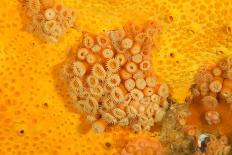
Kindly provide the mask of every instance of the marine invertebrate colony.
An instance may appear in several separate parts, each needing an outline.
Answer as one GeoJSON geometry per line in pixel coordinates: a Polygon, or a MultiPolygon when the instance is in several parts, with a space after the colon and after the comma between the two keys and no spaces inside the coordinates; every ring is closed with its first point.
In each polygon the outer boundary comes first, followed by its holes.
{"type": "MultiPolygon", "coordinates": [[[[205,137],[209,138],[201,142],[204,145],[198,148],[200,148],[195,154],[201,155],[202,154],[209,155],[213,154],[217,155],[222,154],[231,154],[231,147],[228,142],[228,138],[231,134],[231,123],[232,109],[231,111],[232,104],[231,100],[232,92],[232,88],[231,86],[232,80],[230,76],[231,68],[232,65],[231,56],[228,56],[217,63],[213,65],[203,66],[198,72],[196,76],[195,82],[196,83],[192,85],[191,90],[192,94],[189,99],[190,105],[190,111],[192,115],[188,118],[188,122],[195,125],[195,134],[191,134],[196,138],[199,134],[200,139],[205,137]],[[200,134],[203,133],[213,133],[206,136],[206,134],[200,134]],[[220,138],[216,136],[219,132],[220,138]]],[[[192,132],[191,130],[187,129],[188,132],[192,132]]]]}
{"type": "MultiPolygon", "coordinates": [[[[208,132],[203,128],[199,128],[195,122],[190,122],[187,117],[191,117],[191,113],[188,108],[189,106],[187,103],[183,104],[173,103],[168,110],[166,116],[163,121],[162,128],[160,134],[160,140],[165,149],[165,155],[182,154],[205,155],[221,155],[219,154],[227,155],[231,154],[231,145],[227,136],[217,132],[208,132]]],[[[214,119],[210,121],[217,121],[217,119],[214,119]]]]}
{"type": "Polygon", "coordinates": [[[70,28],[74,25],[75,19],[75,14],[73,10],[64,8],[62,5],[56,5],[54,1],[55,0],[24,0],[27,15],[29,19],[29,22],[27,26],[29,31],[35,32],[38,36],[48,42],[57,42],[62,35],[70,28]]]}
{"type": "Polygon", "coordinates": [[[63,73],[69,86],[69,92],[73,100],[75,106],[85,115],[87,119],[92,125],[93,129],[97,132],[103,132],[107,126],[111,125],[128,126],[138,132],[146,130],[149,131],[154,124],[161,121],[164,116],[169,105],[167,98],[169,95],[169,87],[165,84],[158,82],[151,68],[151,51],[154,46],[155,39],[157,39],[157,33],[159,32],[159,28],[156,23],[150,21],[142,26],[131,23],[120,29],[97,35],[86,33],[83,36],[82,42],[79,46],[72,49],[73,57],[64,67],[63,73]]]}
{"type": "MultiPolygon", "coordinates": [[[[231,75],[232,71],[231,69],[232,63],[232,56],[229,56],[222,60],[215,66],[210,67],[201,69],[198,74],[196,79],[196,83],[199,87],[200,96],[201,95],[203,95],[207,93],[216,93],[216,95],[220,95],[221,98],[225,100],[228,104],[231,104],[232,103],[230,99],[232,95],[231,88],[231,83],[232,79],[231,75]]],[[[194,94],[195,96],[197,95],[195,94],[194,94]]]]}
{"type": "Polygon", "coordinates": [[[232,112],[230,109],[232,108],[232,79],[231,75],[232,71],[231,66],[232,68],[232,57],[230,56],[229,56],[221,60],[215,65],[211,66],[207,66],[200,69],[196,76],[195,84],[193,85],[191,89],[192,93],[192,101],[197,102],[202,104],[202,108],[204,109],[205,113],[205,118],[206,122],[210,125],[220,124],[221,122],[221,116],[226,114],[224,113],[230,113],[231,116],[232,112]],[[226,111],[224,112],[219,111],[221,107],[225,106],[226,111]]]}

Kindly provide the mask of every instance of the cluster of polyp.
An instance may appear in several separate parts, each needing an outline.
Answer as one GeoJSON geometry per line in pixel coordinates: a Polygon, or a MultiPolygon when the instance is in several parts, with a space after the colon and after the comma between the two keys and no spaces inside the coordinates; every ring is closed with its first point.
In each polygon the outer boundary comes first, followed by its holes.
{"type": "Polygon", "coordinates": [[[130,23],[123,28],[97,35],[86,33],[83,36],[82,42],[73,50],[74,56],[73,60],[64,66],[63,73],[69,86],[69,92],[74,102],[74,105],[85,115],[87,120],[92,124],[93,129],[97,132],[103,132],[107,126],[112,125],[129,126],[135,131],[149,131],[154,124],[161,121],[165,114],[169,104],[166,99],[169,95],[169,88],[167,84],[159,83],[158,82],[151,68],[151,53],[154,46],[155,40],[160,29],[154,22],[150,21],[141,26],[130,23]]]}

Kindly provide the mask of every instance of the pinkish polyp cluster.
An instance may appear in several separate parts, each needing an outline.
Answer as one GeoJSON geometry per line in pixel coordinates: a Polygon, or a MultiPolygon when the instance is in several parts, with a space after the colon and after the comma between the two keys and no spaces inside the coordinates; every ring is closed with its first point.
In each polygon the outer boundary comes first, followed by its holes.
{"type": "Polygon", "coordinates": [[[92,123],[92,128],[97,132],[103,132],[108,125],[130,126],[136,132],[147,130],[148,132],[154,124],[161,121],[164,116],[169,105],[167,98],[169,95],[169,88],[167,84],[159,83],[158,82],[151,68],[151,51],[154,46],[154,42],[160,29],[154,22],[150,21],[141,26],[130,23],[123,28],[97,35],[86,33],[83,36],[82,42],[74,50],[72,60],[65,65],[62,72],[65,77],[68,84],[69,92],[73,100],[75,106],[86,116],[86,120],[92,123]]]}
{"type": "Polygon", "coordinates": [[[25,0],[25,4],[27,15],[29,19],[29,24],[28,22],[27,29],[30,31],[34,32],[41,38],[48,42],[53,42],[51,43],[57,42],[62,35],[70,28],[74,25],[75,19],[75,15],[73,10],[64,8],[62,5],[55,5],[54,0],[25,0]]]}
{"type": "Polygon", "coordinates": [[[232,105],[232,57],[230,56],[222,60],[216,65],[202,68],[198,73],[196,77],[196,84],[191,88],[193,96],[193,99],[195,99],[199,100],[207,111],[205,114],[205,119],[209,125],[215,124],[219,124],[220,122],[220,113],[216,110],[218,106],[220,106],[219,102],[224,102],[228,103],[228,108],[229,110],[232,105]]]}

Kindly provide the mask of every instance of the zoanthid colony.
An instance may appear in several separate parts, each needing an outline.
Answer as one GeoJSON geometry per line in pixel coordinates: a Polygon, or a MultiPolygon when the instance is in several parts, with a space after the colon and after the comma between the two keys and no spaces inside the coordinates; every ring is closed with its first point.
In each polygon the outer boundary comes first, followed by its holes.
{"type": "Polygon", "coordinates": [[[232,56],[230,56],[222,60],[216,65],[202,68],[198,73],[196,79],[196,85],[193,86],[192,91],[194,97],[202,96],[202,101],[203,105],[212,109],[216,108],[218,104],[219,100],[217,99],[224,99],[226,103],[228,103],[232,108],[232,56]]]}
{"type": "Polygon", "coordinates": [[[219,154],[227,155],[231,154],[231,143],[229,139],[232,133],[230,119],[232,116],[231,103],[232,89],[231,85],[232,79],[230,74],[232,63],[232,57],[228,56],[217,63],[213,65],[207,65],[200,68],[196,75],[195,81],[191,88],[191,96],[186,100],[186,104],[181,104],[173,103],[169,109],[163,123],[161,131],[161,140],[162,144],[167,145],[167,154],[173,154],[183,152],[188,154],[203,155],[221,155],[219,154]]]}
{"type": "Polygon", "coordinates": [[[230,116],[232,113],[232,60],[232,56],[223,59],[219,61],[216,65],[212,65],[206,66],[200,69],[196,76],[195,84],[191,87],[193,101],[196,102],[200,103],[204,110],[204,116],[205,120],[209,125],[213,125],[220,124],[222,115],[226,115],[227,112],[230,116]],[[222,111],[223,106],[225,110],[225,112],[222,112],[222,111]]]}
{"type": "Polygon", "coordinates": [[[208,130],[202,127],[200,129],[195,122],[187,120],[190,117],[194,117],[189,110],[189,105],[187,104],[172,103],[165,116],[160,133],[160,141],[162,145],[165,149],[165,155],[183,154],[192,155],[231,155],[231,143],[228,137],[232,135],[225,135],[221,132],[217,130],[213,131],[208,130]]]}
{"type": "Polygon", "coordinates": [[[54,1],[55,0],[24,0],[25,5],[26,13],[29,19],[28,25],[27,26],[27,30],[33,32],[46,41],[52,43],[57,42],[60,38],[69,28],[73,27],[75,20],[75,14],[73,10],[72,9],[68,9],[61,5],[56,5],[54,1]]]}
{"type": "Polygon", "coordinates": [[[137,25],[133,23],[129,23],[125,26],[123,28],[96,35],[88,33],[84,33],[82,43],[72,49],[72,57],[64,66],[62,74],[65,77],[68,84],[68,90],[75,106],[81,112],[85,115],[87,121],[91,123],[94,131],[99,132],[104,132],[107,126],[116,125],[133,128],[132,129],[137,132],[144,131],[149,131],[155,123],[161,122],[169,105],[167,99],[169,95],[169,88],[167,84],[158,82],[151,67],[151,53],[156,45],[158,36],[160,29],[158,25],[153,21],[149,21],[143,25],[137,25]]]}
{"type": "Polygon", "coordinates": [[[192,87],[192,92],[194,97],[202,96],[202,101],[203,105],[211,109],[213,109],[217,107],[220,99],[223,99],[232,109],[232,56],[230,56],[220,61],[217,65],[214,66],[210,66],[202,68],[198,73],[196,77],[196,83],[197,84],[192,87]]]}

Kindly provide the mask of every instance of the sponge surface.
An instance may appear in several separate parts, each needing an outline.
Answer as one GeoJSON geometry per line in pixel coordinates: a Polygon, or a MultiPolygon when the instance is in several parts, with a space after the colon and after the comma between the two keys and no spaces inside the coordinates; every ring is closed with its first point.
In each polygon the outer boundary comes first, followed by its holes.
{"type": "Polygon", "coordinates": [[[180,102],[184,101],[199,66],[209,63],[213,63],[223,57],[232,53],[232,2],[229,0],[191,0],[187,1],[177,0],[90,0],[58,0],[56,2],[75,9],[77,16],[76,27],[72,29],[56,44],[47,44],[38,39],[35,35],[24,31],[23,26],[25,22],[25,15],[21,7],[21,2],[17,0],[1,0],[0,11],[0,127],[0,155],[20,154],[24,155],[28,154],[53,155],[63,154],[78,155],[91,155],[112,154],[116,151],[115,147],[109,148],[105,148],[105,143],[110,143],[114,144],[116,139],[128,132],[117,128],[113,129],[111,133],[95,134],[90,131],[87,125],[81,124],[80,117],[72,108],[70,101],[65,99],[67,95],[62,90],[62,84],[58,83],[55,76],[58,70],[56,66],[67,58],[68,48],[78,43],[84,31],[95,33],[119,28],[129,21],[143,23],[147,20],[154,20],[162,26],[159,50],[153,52],[153,67],[156,74],[161,81],[169,84],[172,90],[172,96],[180,102]]]}

